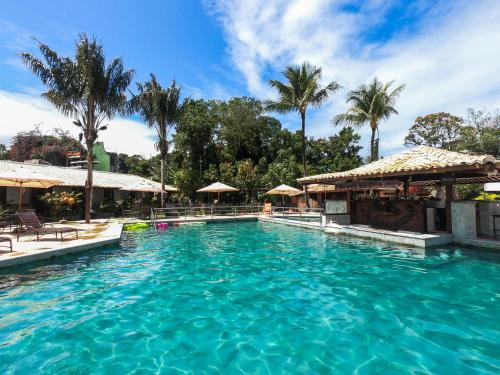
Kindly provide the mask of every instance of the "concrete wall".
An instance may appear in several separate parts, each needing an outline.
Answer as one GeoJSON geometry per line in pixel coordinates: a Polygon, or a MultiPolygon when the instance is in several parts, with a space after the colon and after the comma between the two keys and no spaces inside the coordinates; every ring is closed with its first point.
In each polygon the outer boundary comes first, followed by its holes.
{"type": "Polygon", "coordinates": [[[478,201],[479,206],[480,234],[482,236],[493,238],[493,215],[500,215],[500,202],[486,201],[478,201]]]}
{"type": "Polygon", "coordinates": [[[330,223],[331,222],[342,225],[348,225],[351,223],[350,220],[350,214],[330,214],[326,215],[326,223],[330,223]]]}
{"type": "Polygon", "coordinates": [[[453,201],[451,205],[452,233],[454,238],[461,239],[471,239],[477,237],[476,222],[476,201],[453,201]]]}

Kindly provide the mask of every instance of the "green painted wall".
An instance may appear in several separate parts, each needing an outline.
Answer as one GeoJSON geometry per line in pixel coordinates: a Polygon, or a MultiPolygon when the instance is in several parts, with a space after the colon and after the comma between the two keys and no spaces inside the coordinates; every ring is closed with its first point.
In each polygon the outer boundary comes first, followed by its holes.
{"type": "Polygon", "coordinates": [[[98,142],[94,145],[93,150],[93,156],[95,161],[99,161],[100,162],[94,165],[94,170],[100,171],[104,171],[109,172],[111,168],[111,160],[110,156],[106,151],[102,142],[98,142]]]}

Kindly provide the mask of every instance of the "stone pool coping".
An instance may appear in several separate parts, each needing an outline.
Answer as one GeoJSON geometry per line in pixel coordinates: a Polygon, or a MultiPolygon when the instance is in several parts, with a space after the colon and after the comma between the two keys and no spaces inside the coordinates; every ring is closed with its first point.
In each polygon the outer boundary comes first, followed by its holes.
{"type": "Polygon", "coordinates": [[[123,227],[125,220],[109,219],[107,220],[92,220],[92,224],[86,224],[81,221],[64,224],[54,224],[55,227],[68,226],[77,228],[79,231],[79,239],[76,239],[73,234],[68,234],[64,241],[55,240],[53,235],[49,235],[41,237],[39,242],[36,241],[36,236],[32,235],[22,234],[18,242],[15,234],[10,234],[0,233],[0,236],[12,238],[13,251],[11,253],[7,247],[2,247],[7,243],[0,243],[0,268],[9,267],[69,254],[83,251],[110,244],[118,243],[121,238],[123,227]]]}
{"type": "MultiPolygon", "coordinates": [[[[0,233],[1,237],[8,237],[12,239],[13,249],[11,253],[7,247],[2,247],[7,243],[0,243],[0,269],[52,258],[97,248],[106,245],[119,243],[121,239],[123,230],[125,224],[144,223],[150,224],[150,220],[141,220],[133,218],[99,219],[92,220],[91,224],[87,224],[83,221],[69,222],[65,224],[61,224],[51,223],[55,227],[71,226],[79,229],[79,239],[76,239],[73,234],[68,234],[64,241],[55,240],[54,235],[43,236],[38,243],[35,235],[22,234],[18,242],[15,234],[7,233],[0,233]]],[[[257,221],[257,215],[239,215],[237,216],[213,216],[164,219],[157,222],[179,223],[202,222],[245,221],[257,221]]]]}
{"type": "MultiPolygon", "coordinates": [[[[131,218],[92,220],[92,224],[86,224],[82,221],[65,224],[54,224],[55,227],[62,226],[71,226],[79,229],[79,239],[75,239],[72,235],[68,235],[64,242],[54,240],[53,236],[42,237],[41,241],[37,242],[35,236],[23,234],[18,243],[14,234],[0,233],[0,236],[11,237],[13,245],[13,252],[9,252],[8,248],[4,247],[5,243],[0,243],[0,268],[5,268],[84,251],[111,244],[115,244],[120,242],[125,224],[130,224],[142,222],[150,224],[150,220],[139,220],[131,218]]],[[[301,222],[274,217],[251,215],[239,215],[234,217],[220,216],[213,216],[164,219],[157,222],[176,222],[180,223],[199,222],[248,221],[258,221],[276,223],[323,231],[335,235],[344,235],[379,241],[395,243],[408,246],[424,248],[456,243],[467,246],[494,249],[499,249],[499,242],[479,239],[459,242],[449,234],[418,234],[407,232],[393,232],[356,225],[346,225],[328,224],[324,227],[318,222],[301,222]]]]}

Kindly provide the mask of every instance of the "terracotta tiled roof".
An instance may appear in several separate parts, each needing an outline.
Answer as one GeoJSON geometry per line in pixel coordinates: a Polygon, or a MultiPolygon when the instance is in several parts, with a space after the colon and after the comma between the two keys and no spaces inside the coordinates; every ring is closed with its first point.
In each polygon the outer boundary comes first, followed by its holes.
{"type": "MultiPolygon", "coordinates": [[[[63,181],[63,183],[55,186],[84,187],[86,181],[87,173],[86,169],[79,169],[49,165],[31,164],[0,160],[0,173],[6,173],[13,170],[20,170],[33,171],[51,179],[63,181]]],[[[94,187],[103,188],[113,188],[127,190],[127,187],[135,186],[138,184],[149,184],[154,186],[161,187],[160,183],[135,175],[107,172],[93,171],[93,183],[94,187]]]]}
{"type": "Polygon", "coordinates": [[[449,151],[442,149],[425,146],[419,146],[348,171],[309,176],[297,180],[300,184],[317,183],[323,181],[337,181],[360,178],[368,178],[385,177],[404,174],[406,171],[408,174],[417,173],[429,173],[439,170],[456,167],[473,167],[490,163],[498,163],[493,156],[487,155],[474,155],[463,153],[449,151]]]}

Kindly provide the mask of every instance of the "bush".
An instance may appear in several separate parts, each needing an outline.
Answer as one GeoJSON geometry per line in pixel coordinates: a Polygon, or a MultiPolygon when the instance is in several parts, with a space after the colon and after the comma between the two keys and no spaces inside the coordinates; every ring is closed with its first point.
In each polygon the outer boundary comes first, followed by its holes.
{"type": "Polygon", "coordinates": [[[41,197],[41,201],[45,202],[49,207],[51,218],[58,219],[65,219],[77,215],[81,214],[83,200],[82,199],[83,194],[79,192],[75,192],[71,191],[73,192],[48,193],[41,197]]]}

